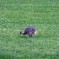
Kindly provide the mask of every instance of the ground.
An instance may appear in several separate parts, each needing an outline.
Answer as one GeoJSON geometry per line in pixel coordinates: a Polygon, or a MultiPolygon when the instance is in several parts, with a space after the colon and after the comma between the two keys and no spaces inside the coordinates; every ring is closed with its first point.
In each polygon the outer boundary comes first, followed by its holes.
{"type": "Polygon", "coordinates": [[[59,59],[59,0],[0,0],[0,59],[59,59]],[[31,38],[28,37],[28,34],[27,36],[23,36],[18,33],[23,30],[25,30],[23,29],[29,26],[32,26],[36,28],[37,28],[38,32],[37,35],[33,35],[33,37],[31,38]]]}

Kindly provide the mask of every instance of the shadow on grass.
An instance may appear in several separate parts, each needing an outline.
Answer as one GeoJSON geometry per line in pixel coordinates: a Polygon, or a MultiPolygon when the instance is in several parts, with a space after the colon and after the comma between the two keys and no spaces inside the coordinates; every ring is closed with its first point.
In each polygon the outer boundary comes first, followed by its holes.
{"type": "Polygon", "coordinates": [[[29,37],[25,36],[20,36],[20,38],[24,38],[27,39],[29,37]]]}
{"type": "Polygon", "coordinates": [[[0,55],[0,59],[19,59],[19,57],[13,56],[6,54],[7,55],[1,54],[0,55]]]}

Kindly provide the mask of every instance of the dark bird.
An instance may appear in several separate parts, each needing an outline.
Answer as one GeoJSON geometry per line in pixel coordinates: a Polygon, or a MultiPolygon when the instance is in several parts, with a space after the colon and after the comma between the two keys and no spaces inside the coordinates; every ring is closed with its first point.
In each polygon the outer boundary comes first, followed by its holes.
{"type": "Polygon", "coordinates": [[[24,35],[28,34],[26,35],[29,35],[29,37],[32,37],[33,34],[37,34],[37,30],[33,27],[28,27],[26,28],[25,29],[25,30],[20,32],[20,34],[24,35]]]}

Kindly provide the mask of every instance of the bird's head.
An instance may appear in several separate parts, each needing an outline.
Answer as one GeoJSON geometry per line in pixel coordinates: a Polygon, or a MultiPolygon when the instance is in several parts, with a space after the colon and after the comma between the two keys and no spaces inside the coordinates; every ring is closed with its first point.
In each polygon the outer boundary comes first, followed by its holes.
{"type": "Polygon", "coordinates": [[[25,33],[23,31],[19,31],[21,32],[19,33],[23,35],[25,33]]]}

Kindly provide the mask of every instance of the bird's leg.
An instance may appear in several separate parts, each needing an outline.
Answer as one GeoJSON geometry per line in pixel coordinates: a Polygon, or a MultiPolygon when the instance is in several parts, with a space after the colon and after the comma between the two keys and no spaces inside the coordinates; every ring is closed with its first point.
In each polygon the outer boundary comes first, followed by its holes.
{"type": "Polygon", "coordinates": [[[32,35],[29,35],[29,37],[32,37],[32,35]]]}

